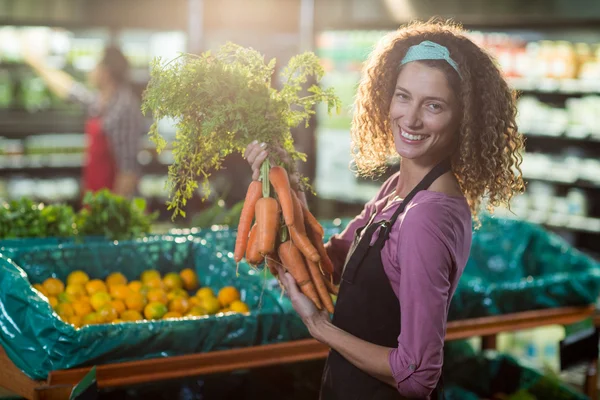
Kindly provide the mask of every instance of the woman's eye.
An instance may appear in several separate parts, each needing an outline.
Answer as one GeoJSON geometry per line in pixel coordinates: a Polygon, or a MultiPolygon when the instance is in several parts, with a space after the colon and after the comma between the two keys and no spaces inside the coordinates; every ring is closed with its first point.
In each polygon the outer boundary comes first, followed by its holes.
{"type": "Polygon", "coordinates": [[[402,93],[396,93],[396,97],[400,99],[404,100],[408,99],[408,96],[406,94],[402,93]]]}
{"type": "Polygon", "coordinates": [[[431,103],[430,105],[429,103],[429,108],[434,111],[440,111],[442,108],[443,107],[439,104],[435,103],[431,103]]]}

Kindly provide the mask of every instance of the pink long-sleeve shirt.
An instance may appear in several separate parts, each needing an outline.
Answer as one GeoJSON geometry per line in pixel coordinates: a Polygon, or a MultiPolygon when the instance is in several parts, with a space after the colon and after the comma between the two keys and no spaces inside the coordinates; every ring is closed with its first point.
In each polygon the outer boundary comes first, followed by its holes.
{"type": "MultiPolygon", "coordinates": [[[[472,236],[472,223],[470,210],[466,199],[431,191],[420,191],[414,197],[392,227],[389,237],[381,252],[384,269],[401,306],[401,333],[398,338],[398,347],[390,351],[389,362],[400,395],[412,398],[427,398],[435,387],[440,376],[443,362],[443,349],[449,305],[469,256],[472,236]]],[[[391,218],[401,201],[390,201],[398,181],[399,172],[385,182],[376,196],[366,204],[361,214],[351,221],[342,233],[332,236],[326,247],[336,269],[340,273],[357,229],[366,224],[372,216],[376,215],[374,221],[391,218]]],[[[375,232],[371,241],[376,241],[379,232],[375,232]]]]}

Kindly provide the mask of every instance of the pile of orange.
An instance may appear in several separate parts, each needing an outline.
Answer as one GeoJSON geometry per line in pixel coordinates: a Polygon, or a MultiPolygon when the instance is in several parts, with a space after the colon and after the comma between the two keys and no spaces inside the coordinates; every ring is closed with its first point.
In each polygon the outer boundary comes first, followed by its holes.
{"type": "Polygon", "coordinates": [[[241,301],[239,291],[233,286],[222,287],[216,295],[210,287],[200,287],[198,278],[194,270],[187,268],[178,273],[170,272],[163,276],[156,270],[147,270],[142,273],[138,280],[128,281],[124,275],[118,272],[112,273],[104,280],[91,278],[84,271],[74,271],[69,274],[65,283],[56,278],[48,278],[41,284],[34,284],[33,287],[44,296],[62,320],[77,327],[94,324],[163,319],[195,317],[227,312],[242,313],[250,312],[248,306],[241,301]]]}

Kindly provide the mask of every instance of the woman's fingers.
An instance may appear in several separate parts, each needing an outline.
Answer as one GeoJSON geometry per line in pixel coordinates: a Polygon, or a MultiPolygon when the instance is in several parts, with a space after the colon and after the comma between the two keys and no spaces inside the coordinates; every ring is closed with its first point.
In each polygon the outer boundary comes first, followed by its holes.
{"type": "Polygon", "coordinates": [[[247,148],[246,155],[245,159],[246,158],[250,165],[252,165],[257,156],[265,149],[263,148],[262,148],[258,145],[252,145],[247,148]]]}
{"type": "Polygon", "coordinates": [[[258,180],[260,173],[260,168],[265,159],[269,156],[268,155],[267,151],[264,150],[258,154],[254,159],[254,160],[252,164],[253,176],[253,180],[258,180]]]}

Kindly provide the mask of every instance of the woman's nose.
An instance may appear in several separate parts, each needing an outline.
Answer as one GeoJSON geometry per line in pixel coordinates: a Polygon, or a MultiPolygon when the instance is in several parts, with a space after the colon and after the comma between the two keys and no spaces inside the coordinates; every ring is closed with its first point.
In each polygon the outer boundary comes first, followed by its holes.
{"type": "Polygon", "coordinates": [[[421,127],[420,107],[416,106],[412,106],[407,107],[403,120],[405,126],[410,129],[416,129],[421,127]]]}

